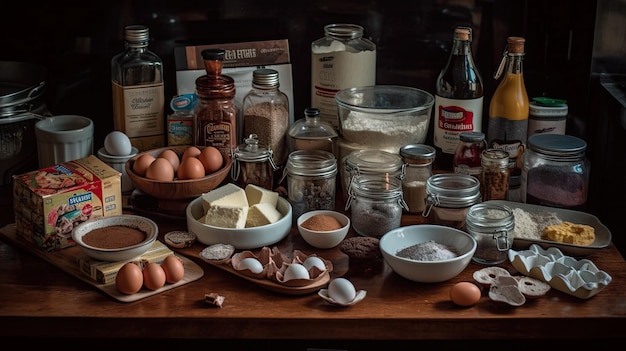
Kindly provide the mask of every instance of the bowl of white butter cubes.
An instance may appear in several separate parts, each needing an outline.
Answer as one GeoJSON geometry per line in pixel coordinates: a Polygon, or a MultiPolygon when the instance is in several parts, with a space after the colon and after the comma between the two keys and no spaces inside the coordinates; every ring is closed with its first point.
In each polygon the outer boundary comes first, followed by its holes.
{"type": "Polygon", "coordinates": [[[190,202],[186,209],[186,217],[188,230],[196,235],[198,241],[206,245],[221,244],[231,244],[237,249],[252,249],[272,245],[284,239],[290,232],[292,225],[292,209],[288,200],[282,197],[278,193],[253,184],[249,184],[242,188],[232,183],[228,183],[201,195],[190,202]]]}

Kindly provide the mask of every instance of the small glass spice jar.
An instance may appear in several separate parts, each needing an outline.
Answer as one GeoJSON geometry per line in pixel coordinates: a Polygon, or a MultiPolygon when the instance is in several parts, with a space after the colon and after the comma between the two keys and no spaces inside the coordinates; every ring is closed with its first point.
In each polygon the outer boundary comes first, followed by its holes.
{"type": "Polygon", "coordinates": [[[346,203],[345,210],[351,209],[351,221],[353,228],[359,235],[378,238],[382,237],[387,232],[400,226],[403,209],[408,211],[408,207],[403,198],[401,183],[399,179],[378,174],[356,174],[352,180],[349,191],[349,197],[346,203]]]}
{"type": "Polygon", "coordinates": [[[401,157],[397,154],[375,149],[369,149],[367,150],[359,150],[353,151],[345,157],[342,163],[341,174],[344,199],[347,201],[351,182],[354,176],[358,174],[380,174],[391,178],[392,177],[400,180],[404,179],[405,174],[404,164],[401,157]]]}
{"type": "Polygon", "coordinates": [[[298,150],[290,153],[280,182],[287,178],[288,197],[292,207],[294,221],[303,213],[313,210],[335,210],[336,176],[338,171],[336,159],[332,153],[321,150],[298,150]]]}
{"type": "Polygon", "coordinates": [[[293,123],[288,132],[289,138],[289,147],[291,151],[300,150],[322,150],[332,152],[337,158],[337,142],[338,134],[336,130],[331,124],[320,119],[320,109],[310,107],[305,109],[304,114],[305,118],[298,119],[293,123]]]}
{"type": "Polygon", "coordinates": [[[414,214],[422,212],[425,208],[425,200],[427,196],[426,189],[426,183],[429,177],[432,176],[432,165],[436,155],[436,151],[434,147],[422,144],[409,144],[400,148],[399,153],[405,165],[405,176],[402,182],[403,196],[409,208],[408,213],[414,214]]]}
{"type": "Polygon", "coordinates": [[[583,211],[586,207],[590,169],[590,165],[585,155],[587,145],[584,140],[571,135],[551,134],[542,133],[529,136],[527,143],[527,148],[522,157],[521,194],[521,201],[527,203],[583,211]]]}
{"type": "Polygon", "coordinates": [[[259,144],[258,135],[252,134],[245,139],[243,144],[239,145],[233,152],[233,161],[231,171],[231,178],[239,187],[244,188],[249,184],[253,184],[264,188],[270,190],[274,189],[274,173],[278,168],[273,160],[273,152],[259,144]]]}
{"type": "Polygon", "coordinates": [[[470,175],[449,173],[434,174],[427,180],[426,189],[427,194],[426,203],[426,207],[422,214],[426,218],[428,223],[448,226],[461,229],[465,226],[466,215],[469,208],[473,205],[481,202],[480,187],[480,181],[475,177],[470,175]]]}
{"type": "Polygon", "coordinates": [[[509,174],[509,169],[508,165],[509,159],[509,153],[501,149],[487,149],[482,152],[481,165],[482,163],[482,171],[480,179],[482,201],[493,200],[506,200],[507,198],[509,174]]]}
{"type": "Polygon", "coordinates": [[[453,159],[454,173],[472,175],[479,178],[482,171],[481,162],[481,152],[487,148],[487,144],[485,140],[485,134],[481,132],[472,131],[470,132],[463,132],[459,134],[459,141],[453,159]]]}
{"type": "Polygon", "coordinates": [[[514,236],[513,232],[515,225],[514,215],[511,208],[504,205],[488,203],[481,203],[471,206],[467,213],[465,230],[469,234],[473,236],[477,243],[477,247],[472,260],[478,263],[492,265],[502,263],[507,259],[509,249],[513,246],[514,236]]]}

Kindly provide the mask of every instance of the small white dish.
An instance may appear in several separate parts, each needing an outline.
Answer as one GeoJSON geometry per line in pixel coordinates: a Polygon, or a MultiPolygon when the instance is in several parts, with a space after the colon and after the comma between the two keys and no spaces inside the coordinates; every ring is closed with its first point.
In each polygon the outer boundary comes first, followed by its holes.
{"type": "Polygon", "coordinates": [[[344,307],[351,306],[363,300],[366,296],[366,291],[364,290],[357,290],[355,298],[347,303],[343,303],[336,300],[330,297],[328,293],[328,289],[320,289],[318,293],[319,296],[326,301],[331,304],[336,306],[340,306],[344,307]]]}

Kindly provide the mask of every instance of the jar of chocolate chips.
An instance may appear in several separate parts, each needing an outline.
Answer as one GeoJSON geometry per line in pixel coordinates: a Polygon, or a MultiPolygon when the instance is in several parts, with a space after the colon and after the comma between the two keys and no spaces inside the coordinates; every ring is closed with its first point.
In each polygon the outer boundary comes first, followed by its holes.
{"type": "Polygon", "coordinates": [[[290,153],[285,166],[281,183],[286,177],[287,181],[287,186],[288,198],[292,208],[294,220],[304,213],[313,210],[335,210],[336,177],[338,171],[336,158],[333,154],[327,151],[319,150],[298,150],[290,153]]]}

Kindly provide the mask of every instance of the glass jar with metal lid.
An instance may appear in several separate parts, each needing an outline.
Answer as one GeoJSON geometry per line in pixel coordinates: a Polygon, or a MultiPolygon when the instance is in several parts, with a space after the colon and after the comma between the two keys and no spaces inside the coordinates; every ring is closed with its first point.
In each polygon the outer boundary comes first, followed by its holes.
{"type": "Polygon", "coordinates": [[[506,200],[508,191],[509,169],[508,165],[509,159],[509,155],[507,151],[500,149],[488,149],[483,151],[481,157],[482,171],[480,177],[482,201],[493,200],[506,200]]]}
{"type": "Polygon", "coordinates": [[[432,165],[436,156],[436,152],[435,148],[429,145],[419,144],[409,144],[400,148],[399,153],[405,165],[405,176],[402,182],[403,195],[409,209],[408,213],[421,213],[425,208],[425,200],[427,196],[426,189],[426,183],[429,177],[432,176],[432,165]]]}
{"type": "Polygon", "coordinates": [[[522,165],[521,200],[526,203],[584,211],[586,207],[590,169],[590,164],[585,155],[587,145],[584,140],[571,135],[549,134],[544,133],[530,136],[527,143],[528,147],[522,158],[522,165]]]}
{"type": "Polygon", "coordinates": [[[459,141],[453,157],[453,165],[454,173],[473,175],[479,178],[482,171],[481,164],[481,152],[487,148],[484,132],[472,131],[470,132],[463,132],[459,134],[459,141]]]}
{"type": "Polygon", "coordinates": [[[480,187],[480,181],[475,177],[470,175],[450,173],[441,173],[429,177],[426,186],[427,197],[426,200],[426,207],[422,214],[426,218],[428,223],[443,225],[461,229],[464,227],[468,209],[475,204],[481,202],[480,187]]]}
{"type": "Polygon", "coordinates": [[[287,178],[288,197],[292,206],[293,216],[294,220],[298,218],[301,214],[313,210],[335,210],[336,175],[338,171],[336,159],[332,153],[321,150],[298,150],[290,153],[283,173],[282,181],[287,178]]]}
{"type": "Polygon", "coordinates": [[[231,178],[236,184],[243,188],[249,184],[254,184],[269,190],[274,189],[274,173],[278,168],[274,162],[273,157],[273,152],[262,145],[259,145],[258,135],[254,134],[250,134],[233,152],[233,162],[231,170],[231,178]]]}
{"type": "Polygon", "coordinates": [[[350,184],[354,176],[358,174],[380,174],[392,178],[396,178],[400,180],[404,179],[404,164],[400,156],[386,151],[371,149],[366,150],[359,150],[353,151],[343,159],[342,164],[341,174],[344,199],[348,200],[348,191],[350,188],[350,184]]]}
{"type": "Polygon", "coordinates": [[[353,228],[359,235],[379,238],[389,231],[400,226],[403,210],[409,210],[403,198],[401,183],[399,179],[378,174],[356,174],[352,180],[349,190],[349,198],[347,199],[345,209],[351,209],[351,221],[353,228]]]}
{"type": "Polygon", "coordinates": [[[502,263],[507,259],[508,251],[513,246],[515,221],[513,211],[509,206],[487,202],[473,205],[468,211],[466,217],[466,225],[465,230],[477,241],[477,247],[472,260],[478,263],[491,265],[502,263]]]}

